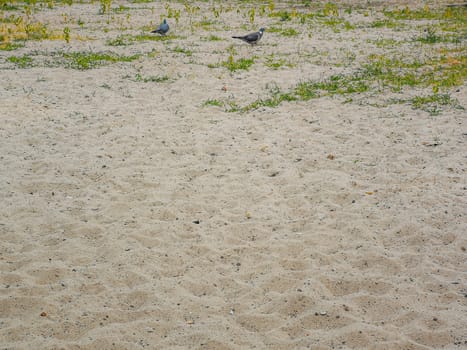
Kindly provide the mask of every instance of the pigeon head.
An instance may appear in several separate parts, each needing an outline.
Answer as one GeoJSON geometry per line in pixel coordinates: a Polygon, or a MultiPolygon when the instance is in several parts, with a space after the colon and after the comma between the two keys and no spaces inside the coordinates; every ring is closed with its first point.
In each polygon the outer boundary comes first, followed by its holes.
{"type": "Polygon", "coordinates": [[[260,28],[259,31],[261,34],[265,31],[265,28],[260,28]]]}
{"type": "Polygon", "coordinates": [[[166,19],[164,19],[163,22],[165,25],[167,23],[166,19]]]}

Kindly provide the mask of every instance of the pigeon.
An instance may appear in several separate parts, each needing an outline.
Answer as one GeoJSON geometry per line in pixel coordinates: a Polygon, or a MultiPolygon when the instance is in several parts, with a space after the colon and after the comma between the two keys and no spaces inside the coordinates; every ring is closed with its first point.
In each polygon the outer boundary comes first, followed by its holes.
{"type": "Polygon", "coordinates": [[[166,19],[164,19],[162,24],[156,29],[150,32],[153,33],[159,33],[157,34],[165,35],[169,30],[169,25],[167,23],[166,19]]]}
{"type": "Polygon", "coordinates": [[[266,29],[262,28],[257,32],[248,34],[249,35],[241,36],[232,36],[232,38],[234,38],[242,40],[252,45],[257,43],[262,37],[263,34],[265,30],[266,29]]]}

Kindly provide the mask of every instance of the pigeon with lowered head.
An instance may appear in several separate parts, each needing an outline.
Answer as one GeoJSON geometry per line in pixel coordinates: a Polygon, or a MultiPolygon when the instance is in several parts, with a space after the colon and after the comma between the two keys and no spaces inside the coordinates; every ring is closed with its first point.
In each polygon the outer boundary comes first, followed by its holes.
{"type": "Polygon", "coordinates": [[[232,36],[232,38],[234,38],[242,40],[247,43],[252,45],[258,43],[258,42],[262,37],[265,30],[266,29],[262,28],[257,32],[248,34],[244,36],[232,36]]]}
{"type": "Polygon", "coordinates": [[[162,24],[156,29],[150,32],[153,33],[157,33],[163,35],[165,35],[169,30],[169,26],[166,20],[167,19],[164,19],[162,24]]]}

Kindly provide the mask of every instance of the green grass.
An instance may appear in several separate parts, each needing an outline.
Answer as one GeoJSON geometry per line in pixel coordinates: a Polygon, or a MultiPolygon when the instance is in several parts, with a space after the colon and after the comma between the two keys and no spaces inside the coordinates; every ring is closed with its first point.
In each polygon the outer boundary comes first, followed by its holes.
{"type": "Polygon", "coordinates": [[[119,13],[130,11],[133,8],[122,5],[119,5],[118,7],[112,9],[112,12],[119,13]]]}
{"type": "Polygon", "coordinates": [[[453,106],[457,104],[457,101],[452,99],[448,94],[435,94],[427,96],[417,96],[411,99],[410,101],[414,109],[421,109],[426,111],[433,115],[439,114],[441,110],[441,106],[446,106],[450,105],[453,106]]]}
{"type": "Polygon", "coordinates": [[[272,69],[277,70],[283,67],[287,67],[291,68],[295,66],[284,59],[282,58],[275,58],[274,55],[270,55],[272,56],[267,56],[265,59],[264,65],[272,69]]]}
{"type": "Polygon", "coordinates": [[[7,1],[4,0],[0,1],[0,10],[3,11],[17,11],[21,8],[19,6],[13,5],[14,1],[7,1]]]}
{"type": "Polygon", "coordinates": [[[436,93],[439,88],[449,88],[461,85],[467,78],[467,55],[461,55],[457,58],[450,56],[424,61],[415,60],[409,61],[405,58],[399,58],[395,57],[389,58],[372,55],[369,62],[363,65],[360,71],[360,75],[366,80],[378,82],[383,88],[387,87],[394,91],[400,91],[405,86],[416,87],[431,87],[436,93]]]}
{"type": "Polygon", "coordinates": [[[269,17],[275,17],[280,19],[280,21],[288,21],[292,20],[293,16],[294,15],[290,12],[286,11],[274,11],[269,14],[269,17]]]}
{"type": "Polygon", "coordinates": [[[95,68],[102,65],[106,63],[127,62],[133,61],[137,59],[142,56],[140,54],[136,55],[128,56],[118,55],[114,53],[105,53],[83,52],[76,52],[72,53],[66,53],[62,55],[69,63],[69,67],[74,69],[85,70],[95,68]]]}
{"type": "Polygon", "coordinates": [[[299,99],[306,100],[317,96],[326,95],[333,95],[338,94],[340,95],[356,93],[360,93],[368,91],[369,87],[368,83],[358,74],[353,75],[334,75],[325,80],[316,82],[300,82],[295,89],[295,94],[301,98],[299,99]]]}
{"type": "Polygon", "coordinates": [[[171,41],[169,40],[180,38],[180,37],[173,35],[168,35],[162,36],[164,35],[145,34],[141,34],[133,36],[131,35],[122,34],[113,39],[109,39],[106,41],[106,45],[111,46],[126,46],[131,45],[136,42],[153,41],[171,41]]]}
{"type": "Polygon", "coordinates": [[[429,28],[425,30],[425,35],[422,36],[417,38],[416,40],[423,43],[429,44],[433,44],[438,43],[443,41],[443,37],[437,35],[434,29],[433,28],[429,28]]]}
{"type": "Polygon", "coordinates": [[[270,33],[277,33],[282,36],[289,37],[296,36],[300,34],[298,31],[293,28],[284,28],[273,26],[269,28],[266,30],[270,33]]]}
{"type": "Polygon", "coordinates": [[[114,39],[109,39],[106,41],[106,45],[111,46],[126,46],[131,44],[131,40],[128,39],[132,37],[130,37],[126,35],[120,35],[114,39]]]}
{"type": "Polygon", "coordinates": [[[248,70],[254,63],[254,59],[252,58],[246,59],[248,58],[241,58],[237,60],[235,60],[233,55],[231,54],[228,59],[227,61],[221,63],[222,66],[226,67],[229,71],[233,72],[239,70],[248,70]]]}
{"type": "Polygon", "coordinates": [[[186,49],[178,46],[173,49],[172,50],[172,51],[177,53],[181,53],[187,56],[192,56],[193,54],[192,50],[186,49]]]}
{"type": "Polygon", "coordinates": [[[0,50],[7,51],[12,51],[17,49],[20,48],[24,47],[24,43],[12,42],[5,42],[7,43],[0,44],[0,50]]]}
{"type": "Polygon", "coordinates": [[[207,99],[203,104],[203,106],[210,106],[223,107],[224,105],[225,104],[221,101],[216,99],[207,99]]]}
{"type": "Polygon", "coordinates": [[[294,36],[300,35],[298,34],[300,33],[293,28],[288,28],[283,30],[279,33],[283,36],[289,37],[294,36]]]}
{"type": "Polygon", "coordinates": [[[135,80],[138,82],[142,82],[146,83],[151,82],[159,83],[168,81],[169,79],[170,78],[166,75],[160,76],[154,76],[144,77],[139,73],[138,72],[135,76],[135,80]]]}
{"type": "Polygon", "coordinates": [[[390,10],[384,11],[384,15],[389,18],[397,20],[441,20],[460,21],[465,22],[467,17],[467,11],[465,7],[448,8],[434,9],[430,9],[427,5],[421,9],[411,10],[410,8],[406,7],[402,9],[390,10]]]}
{"type": "Polygon", "coordinates": [[[222,41],[223,39],[215,35],[211,35],[207,37],[202,38],[204,39],[202,40],[209,41],[222,41]]]}
{"type": "Polygon", "coordinates": [[[25,68],[32,67],[33,63],[33,61],[31,57],[27,55],[22,55],[24,56],[12,56],[8,58],[8,61],[15,64],[17,67],[21,68],[25,68]]]}
{"type": "Polygon", "coordinates": [[[402,29],[405,25],[402,23],[395,21],[387,19],[383,20],[377,20],[373,22],[372,21],[369,25],[370,28],[385,28],[402,29]]]}
{"type": "Polygon", "coordinates": [[[288,102],[297,100],[297,97],[290,93],[284,93],[279,90],[271,92],[271,97],[264,99],[259,99],[240,109],[243,113],[251,110],[255,110],[261,107],[268,107],[273,108],[279,106],[283,102],[288,101],[288,102]]]}
{"type": "Polygon", "coordinates": [[[391,38],[387,38],[383,39],[371,40],[368,41],[374,43],[376,47],[381,48],[393,48],[397,45],[400,45],[401,42],[391,38]]]}
{"type": "Polygon", "coordinates": [[[464,109],[459,103],[456,99],[451,98],[450,94],[439,94],[435,93],[435,94],[424,96],[416,96],[412,98],[408,99],[396,99],[390,100],[390,103],[397,103],[395,104],[407,103],[411,104],[412,108],[422,110],[428,113],[433,116],[439,115],[443,110],[444,108],[448,107],[460,109],[464,109]]]}

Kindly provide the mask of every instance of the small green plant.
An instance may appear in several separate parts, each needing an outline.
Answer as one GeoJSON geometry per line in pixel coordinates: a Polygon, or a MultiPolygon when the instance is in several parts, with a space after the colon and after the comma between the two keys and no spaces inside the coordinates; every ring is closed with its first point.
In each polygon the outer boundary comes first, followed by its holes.
{"type": "Polygon", "coordinates": [[[100,0],[100,8],[99,13],[103,15],[104,14],[109,14],[111,9],[112,1],[113,0],[100,0]]]}
{"type": "Polygon", "coordinates": [[[117,13],[122,13],[128,11],[132,10],[130,9],[132,8],[122,5],[120,5],[112,10],[114,11],[112,12],[117,13]]]}
{"type": "Polygon", "coordinates": [[[226,67],[229,71],[233,72],[239,70],[248,70],[254,63],[254,59],[252,58],[248,59],[242,58],[235,60],[233,54],[229,55],[229,56],[227,61],[222,63],[222,66],[226,67]]]}
{"type": "Polygon", "coordinates": [[[369,40],[369,42],[371,42],[375,44],[377,48],[392,48],[396,46],[399,42],[394,39],[390,38],[384,39],[378,39],[373,41],[369,40]]]}
{"type": "Polygon", "coordinates": [[[135,80],[138,82],[142,82],[146,83],[151,82],[159,83],[164,82],[169,80],[169,78],[167,75],[159,76],[154,76],[144,77],[139,73],[138,72],[135,76],[135,80]]]}
{"type": "Polygon", "coordinates": [[[130,62],[139,58],[142,55],[122,56],[112,53],[104,53],[82,52],[76,52],[72,53],[66,53],[62,56],[69,61],[70,61],[69,66],[74,69],[85,70],[94,68],[99,66],[107,62],[111,63],[120,62],[130,62]]]}
{"type": "Polygon", "coordinates": [[[63,30],[64,35],[64,39],[68,44],[70,41],[70,29],[69,27],[65,27],[63,30]]]}
{"type": "Polygon", "coordinates": [[[285,28],[273,26],[273,27],[268,28],[268,32],[273,33],[277,33],[283,36],[289,37],[291,36],[295,36],[299,35],[299,31],[298,33],[294,28],[285,28]]]}
{"type": "Polygon", "coordinates": [[[22,43],[10,42],[0,43],[0,50],[7,51],[12,51],[17,49],[20,48],[24,47],[24,44],[22,43]]]}
{"type": "Polygon", "coordinates": [[[13,63],[20,68],[26,68],[31,67],[33,62],[32,58],[26,55],[22,55],[24,56],[12,56],[8,58],[8,61],[12,63],[13,63]]]}
{"type": "Polygon", "coordinates": [[[138,34],[140,35],[132,36],[128,36],[124,37],[128,40],[129,43],[135,42],[150,41],[169,41],[173,39],[180,38],[179,36],[171,35],[162,35],[142,34],[138,34]]]}
{"type": "Polygon", "coordinates": [[[289,21],[291,20],[291,16],[289,12],[285,11],[281,11],[277,13],[277,14],[281,21],[289,21]]]}
{"type": "Polygon", "coordinates": [[[187,0],[184,4],[185,11],[186,11],[189,17],[189,21],[192,32],[193,30],[193,18],[196,13],[200,10],[200,7],[198,6],[191,6],[187,0]]]}
{"type": "Polygon", "coordinates": [[[271,14],[274,11],[275,7],[275,5],[274,0],[268,0],[268,8],[271,14]]]}
{"type": "Polygon", "coordinates": [[[333,3],[328,3],[330,2],[326,3],[322,11],[323,15],[327,17],[332,16],[339,16],[339,13],[337,5],[333,3]]]}
{"type": "Polygon", "coordinates": [[[249,20],[251,24],[254,24],[255,18],[255,8],[251,8],[248,12],[248,14],[249,20]]]}
{"type": "Polygon", "coordinates": [[[285,29],[281,31],[281,35],[288,37],[292,36],[296,36],[299,35],[299,31],[298,33],[294,28],[288,28],[286,29],[285,29]]]}
{"type": "Polygon", "coordinates": [[[225,104],[221,101],[216,99],[207,99],[203,104],[203,106],[210,106],[223,107],[224,105],[225,104]]]}
{"type": "Polygon", "coordinates": [[[193,54],[193,52],[191,50],[185,49],[181,47],[178,46],[176,47],[172,50],[173,52],[185,54],[187,56],[192,56],[193,54]]]}
{"type": "Polygon", "coordinates": [[[372,21],[369,25],[370,28],[383,28],[381,27],[390,28],[394,28],[403,29],[401,28],[405,25],[402,23],[386,19],[382,20],[377,20],[373,22],[372,21]]]}
{"type": "Polygon", "coordinates": [[[109,39],[106,41],[106,45],[113,46],[126,46],[130,44],[129,39],[130,38],[126,35],[120,35],[114,39],[109,39]]]}
{"type": "Polygon", "coordinates": [[[222,9],[222,5],[220,8],[216,8],[214,5],[211,9],[211,11],[213,14],[215,18],[219,18],[221,13],[222,13],[223,7],[222,9]]]}
{"type": "MultiPolygon", "coordinates": [[[[178,9],[176,9],[172,8],[168,3],[165,5],[166,13],[166,17],[169,18],[174,18],[178,25],[181,13],[182,12],[178,9]]],[[[163,14],[162,16],[161,14],[161,20],[165,19],[164,18],[163,14]]]]}
{"type": "Polygon", "coordinates": [[[287,62],[285,59],[281,58],[277,59],[272,55],[268,57],[266,57],[264,65],[275,70],[285,66],[289,68],[295,66],[292,64],[287,62]]]}
{"type": "Polygon", "coordinates": [[[275,88],[270,91],[271,97],[264,99],[259,99],[240,109],[243,113],[251,110],[255,110],[261,107],[265,107],[274,108],[281,104],[283,102],[287,102],[296,101],[297,97],[290,93],[283,93],[279,88],[275,88]]]}
{"type": "Polygon", "coordinates": [[[425,35],[416,39],[417,41],[428,44],[433,44],[442,41],[442,38],[438,36],[433,28],[428,28],[426,29],[425,30],[425,35]]]}
{"type": "Polygon", "coordinates": [[[453,99],[447,94],[434,94],[427,96],[417,96],[411,99],[410,100],[411,104],[414,109],[421,109],[431,114],[429,115],[438,115],[442,110],[442,106],[452,106],[450,107],[462,108],[458,104],[457,100],[453,99]]]}
{"type": "Polygon", "coordinates": [[[222,41],[223,39],[215,35],[210,35],[210,36],[203,38],[203,40],[208,41],[222,41]]]}

